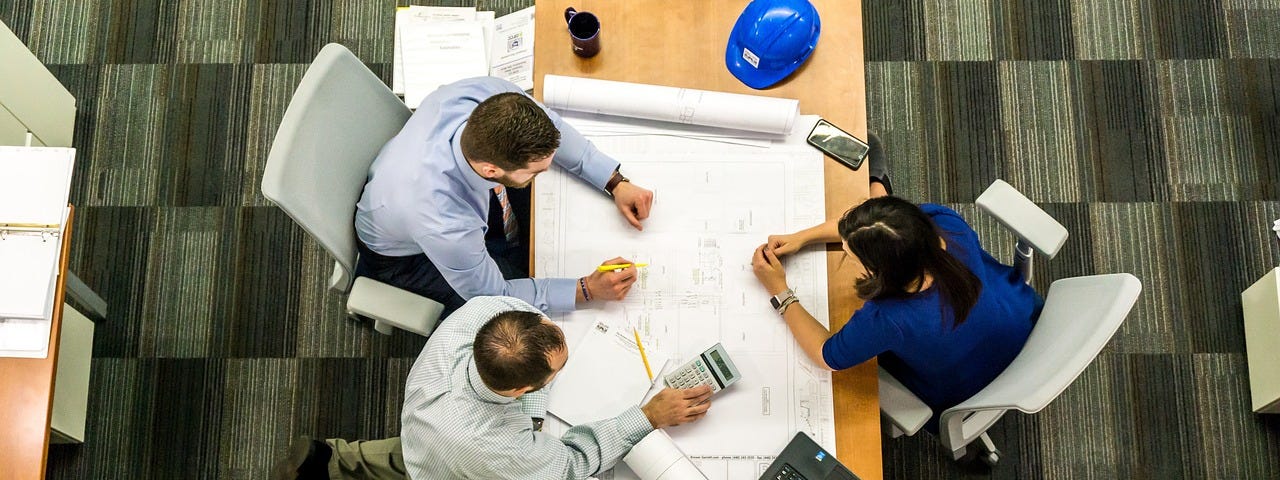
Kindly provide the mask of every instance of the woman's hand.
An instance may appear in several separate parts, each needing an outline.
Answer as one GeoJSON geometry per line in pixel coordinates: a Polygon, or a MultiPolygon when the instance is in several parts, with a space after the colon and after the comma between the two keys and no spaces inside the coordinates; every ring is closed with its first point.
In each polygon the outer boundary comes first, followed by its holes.
{"type": "Polygon", "coordinates": [[[766,246],[777,256],[784,256],[792,254],[796,252],[807,244],[807,240],[804,237],[802,231],[790,234],[782,235],[770,235],[767,240],[766,246]]]}
{"type": "Polygon", "coordinates": [[[752,262],[753,271],[758,280],[770,295],[777,295],[788,289],[785,268],[771,249],[769,244],[764,244],[757,248],[753,255],[752,262]]]}

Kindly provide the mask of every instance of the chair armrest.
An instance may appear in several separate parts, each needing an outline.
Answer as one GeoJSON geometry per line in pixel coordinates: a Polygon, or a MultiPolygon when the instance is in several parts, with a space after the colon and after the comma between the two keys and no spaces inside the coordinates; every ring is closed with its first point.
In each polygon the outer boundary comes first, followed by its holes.
{"type": "Polygon", "coordinates": [[[931,408],[922,401],[891,375],[880,368],[878,371],[880,408],[882,415],[900,431],[909,436],[913,435],[921,429],[933,415],[931,408]]]}
{"type": "Polygon", "coordinates": [[[996,179],[976,200],[977,206],[993,216],[999,222],[1048,258],[1052,259],[1064,244],[1068,236],[1067,229],[1005,181],[996,179]]]}
{"type": "Polygon", "coordinates": [[[436,326],[443,308],[442,304],[410,292],[364,277],[359,277],[355,281],[347,301],[347,313],[364,317],[424,336],[429,336],[436,326]]]}

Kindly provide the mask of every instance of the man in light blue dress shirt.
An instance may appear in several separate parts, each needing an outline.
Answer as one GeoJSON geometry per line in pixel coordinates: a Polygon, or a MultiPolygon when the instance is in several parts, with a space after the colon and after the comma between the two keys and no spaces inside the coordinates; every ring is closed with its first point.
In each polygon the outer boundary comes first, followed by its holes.
{"type": "MultiPolygon", "coordinates": [[[[553,112],[535,102],[513,83],[483,76],[446,85],[428,95],[398,135],[385,145],[371,165],[368,181],[356,209],[355,224],[361,256],[356,272],[444,303],[447,314],[475,295],[502,295],[520,298],[544,312],[570,312],[582,301],[623,299],[635,280],[634,268],[590,273],[580,279],[528,278],[529,185],[536,175],[556,164],[612,198],[622,216],[638,230],[649,213],[654,194],[633,184],[620,174],[619,162],[604,154],[553,112]]],[[[605,264],[631,263],[627,259],[615,258],[605,264]]]]}
{"type": "Polygon", "coordinates": [[[704,417],[710,406],[711,387],[662,390],[643,406],[631,407],[612,418],[574,426],[558,438],[540,431],[549,395],[544,389],[568,361],[568,351],[562,331],[533,306],[514,297],[474,297],[439,326],[417,358],[407,377],[400,438],[355,442],[332,439],[297,452],[300,456],[277,473],[277,478],[383,479],[409,478],[419,480],[471,479],[580,480],[612,468],[631,448],[654,429],[692,422],[704,417]]]}

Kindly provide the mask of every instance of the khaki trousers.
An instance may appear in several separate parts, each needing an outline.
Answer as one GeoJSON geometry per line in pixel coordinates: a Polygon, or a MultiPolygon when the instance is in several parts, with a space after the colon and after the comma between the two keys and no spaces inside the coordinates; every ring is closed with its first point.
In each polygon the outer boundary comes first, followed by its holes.
{"type": "Polygon", "coordinates": [[[404,463],[400,438],[393,437],[385,439],[348,442],[341,439],[329,439],[325,440],[333,452],[329,465],[329,475],[332,480],[403,480],[408,478],[404,463]]]}

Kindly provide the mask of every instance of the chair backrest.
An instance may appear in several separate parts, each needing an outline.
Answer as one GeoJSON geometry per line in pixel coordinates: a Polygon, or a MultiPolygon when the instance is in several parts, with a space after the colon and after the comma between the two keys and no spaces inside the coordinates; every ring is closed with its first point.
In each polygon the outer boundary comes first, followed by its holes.
{"type": "Polygon", "coordinates": [[[1013,231],[1019,238],[1025,241],[1042,254],[1051,259],[1055,256],[1064,244],[1068,236],[1067,230],[1047,213],[1006,182],[997,179],[981,194],[975,202],[979,208],[990,214],[1006,227],[1013,231]]]}
{"type": "MultiPolygon", "coordinates": [[[[963,424],[970,413],[1015,409],[1028,413],[1038,412],[1068,387],[1093,360],[1119,327],[1137,300],[1142,287],[1141,282],[1131,274],[1121,273],[1070,278],[1055,281],[1050,287],[1043,310],[1024,347],[1010,365],[986,387],[964,402],[945,411],[940,418],[943,445],[953,449],[963,446],[985,431],[986,427],[974,428],[963,424]]],[[[987,416],[975,415],[977,421],[995,421],[987,416]]]]}
{"type": "Polygon", "coordinates": [[[284,116],[269,154],[262,182],[262,192],[322,245],[336,261],[335,274],[330,286],[345,291],[351,287],[356,256],[354,221],[355,206],[361,195],[372,162],[383,145],[399,132],[410,116],[410,110],[355,56],[340,44],[329,44],[322,49],[303,77],[284,116]]]}

